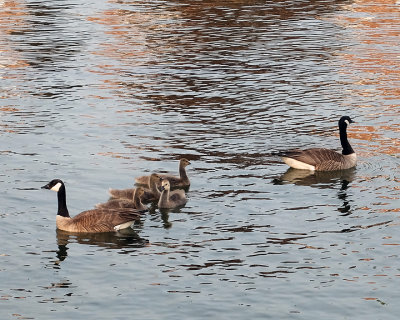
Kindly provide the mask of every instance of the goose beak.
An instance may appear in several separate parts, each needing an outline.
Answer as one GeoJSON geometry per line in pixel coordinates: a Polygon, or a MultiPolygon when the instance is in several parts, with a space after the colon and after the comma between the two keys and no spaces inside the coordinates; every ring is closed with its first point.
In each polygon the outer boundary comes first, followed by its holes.
{"type": "Polygon", "coordinates": [[[41,189],[50,189],[50,188],[49,184],[47,184],[43,186],[42,185],[41,189]]]}

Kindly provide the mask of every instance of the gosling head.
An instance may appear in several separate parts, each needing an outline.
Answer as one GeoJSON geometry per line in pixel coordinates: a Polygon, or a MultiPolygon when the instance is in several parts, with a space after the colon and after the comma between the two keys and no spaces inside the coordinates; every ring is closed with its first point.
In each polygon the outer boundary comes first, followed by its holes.
{"type": "Polygon", "coordinates": [[[342,125],[348,125],[355,122],[356,121],[354,121],[348,116],[342,116],[339,121],[339,126],[342,125]]]}
{"type": "Polygon", "coordinates": [[[144,189],[141,187],[137,187],[136,192],[137,196],[140,197],[144,194],[144,189]]]}
{"type": "Polygon", "coordinates": [[[161,187],[161,191],[165,191],[163,190],[169,191],[170,189],[170,182],[168,180],[164,179],[163,181],[162,179],[161,187]]]}
{"type": "Polygon", "coordinates": [[[181,165],[184,167],[185,167],[191,164],[189,160],[185,158],[182,158],[180,161],[181,165]]]}
{"type": "Polygon", "coordinates": [[[64,183],[59,179],[54,179],[47,184],[41,187],[43,189],[48,189],[53,191],[58,192],[63,185],[64,187],[64,183]]]}
{"type": "Polygon", "coordinates": [[[154,173],[150,175],[150,181],[155,181],[157,182],[161,180],[162,179],[158,174],[154,173]]]}

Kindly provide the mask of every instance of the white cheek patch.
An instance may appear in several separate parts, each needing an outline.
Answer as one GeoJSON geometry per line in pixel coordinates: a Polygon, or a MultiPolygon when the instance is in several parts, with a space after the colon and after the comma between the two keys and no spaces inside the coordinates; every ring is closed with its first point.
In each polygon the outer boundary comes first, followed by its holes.
{"type": "Polygon", "coordinates": [[[345,123],[348,125],[350,125],[350,122],[347,120],[345,120],[345,123]]]}
{"type": "Polygon", "coordinates": [[[62,185],[59,181],[57,184],[53,186],[50,190],[57,192],[58,192],[60,188],[62,185]]]}

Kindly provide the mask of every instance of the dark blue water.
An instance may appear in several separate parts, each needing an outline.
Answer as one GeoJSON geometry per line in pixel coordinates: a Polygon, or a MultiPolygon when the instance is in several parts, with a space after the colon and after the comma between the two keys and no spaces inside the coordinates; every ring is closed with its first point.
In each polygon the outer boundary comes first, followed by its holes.
{"type": "Polygon", "coordinates": [[[82,319],[169,318],[202,319],[206,317],[266,319],[398,319],[399,244],[399,102],[399,6],[393,2],[309,1],[191,1],[95,1],[82,3],[66,1],[0,1],[0,10],[0,200],[0,314],[2,319],[82,319]],[[182,156],[192,160],[188,172],[192,182],[185,208],[162,212],[153,205],[131,233],[83,235],[55,231],[56,195],[39,187],[56,177],[66,182],[68,207],[72,216],[108,199],[107,188],[132,188],[135,176],[157,171],[177,173],[178,161],[182,156]],[[359,158],[358,168],[343,173],[317,174],[289,170],[275,154],[288,148],[321,146],[340,150],[336,121],[346,113],[357,122],[349,128],[349,139],[359,158]]]}

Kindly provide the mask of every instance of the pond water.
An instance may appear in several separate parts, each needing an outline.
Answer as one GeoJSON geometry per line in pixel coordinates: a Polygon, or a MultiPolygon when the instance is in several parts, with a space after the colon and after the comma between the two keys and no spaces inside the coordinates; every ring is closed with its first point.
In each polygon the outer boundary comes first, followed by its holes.
{"type": "Polygon", "coordinates": [[[395,1],[260,1],[256,0],[112,1],[58,1],[0,0],[0,184],[1,188],[0,225],[0,319],[161,319],[183,318],[256,319],[397,319],[399,314],[400,248],[399,154],[400,108],[400,4],[395,1]],[[135,233],[82,235],[55,231],[56,194],[39,188],[55,177],[65,180],[69,210],[72,216],[108,199],[107,188],[132,188],[135,176],[155,171],[176,173],[181,156],[191,160],[188,172],[192,182],[185,208],[161,212],[154,205],[134,228],[135,233]],[[289,169],[276,154],[288,148],[322,146],[340,150],[337,121],[341,115],[349,115],[357,122],[348,129],[349,139],[359,158],[356,169],[330,174],[313,174],[289,169]]]}

